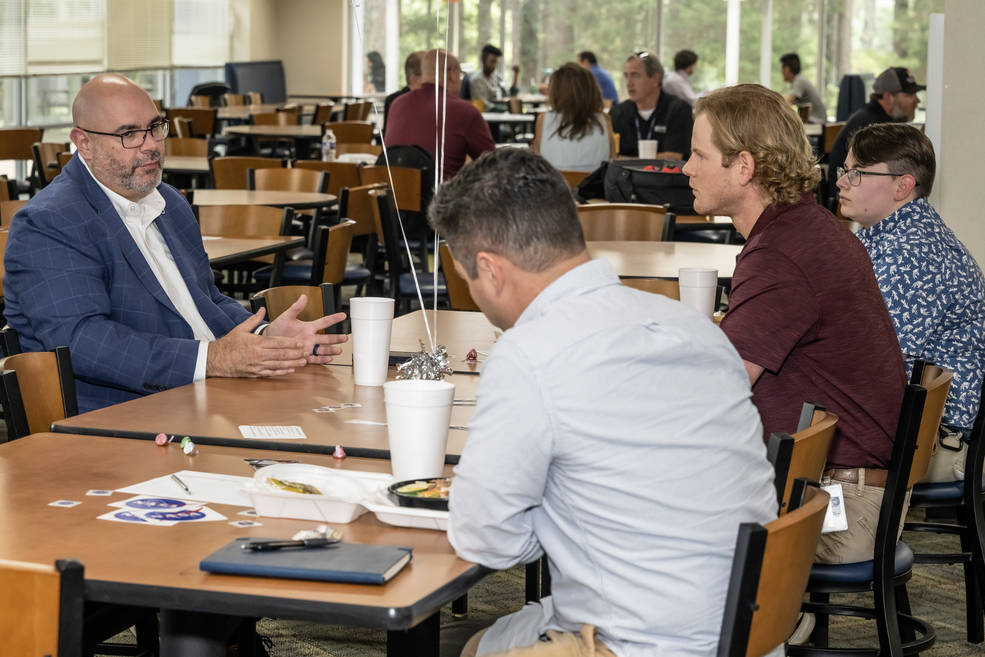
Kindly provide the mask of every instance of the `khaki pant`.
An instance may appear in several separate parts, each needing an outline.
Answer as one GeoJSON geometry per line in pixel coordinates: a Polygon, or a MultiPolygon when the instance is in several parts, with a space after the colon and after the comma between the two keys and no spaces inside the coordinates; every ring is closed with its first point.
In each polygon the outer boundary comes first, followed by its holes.
{"type": "MultiPolygon", "coordinates": [[[[549,630],[537,641],[533,645],[515,648],[503,652],[491,653],[482,657],[616,657],[609,648],[595,636],[595,627],[587,624],[582,626],[580,633],[576,634],[563,631],[549,630]]],[[[486,630],[482,630],[469,639],[461,653],[461,657],[475,657],[480,639],[486,630]]]]}
{"type": "MultiPolygon", "coordinates": [[[[873,557],[875,535],[885,488],[864,485],[864,475],[857,483],[841,482],[825,477],[822,483],[826,485],[833,483],[842,483],[844,499],[844,506],[848,527],[845,531],[823,534],[819,540],[816,556],[818,562],[837,564],[870,561],[873,557]]],[[[908,508],[910,493],[906,493],[897,538],[899,537],[908,508]]]]}

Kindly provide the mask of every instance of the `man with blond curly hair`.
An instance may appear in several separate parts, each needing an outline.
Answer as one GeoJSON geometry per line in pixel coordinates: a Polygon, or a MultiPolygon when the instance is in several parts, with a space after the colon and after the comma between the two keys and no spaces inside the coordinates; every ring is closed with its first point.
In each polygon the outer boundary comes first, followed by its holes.
{"type": "Polygon", "coordinates": [[[842,483],[849,530],[824,535],[818,550],[819,560],[841,564],[872,559],[872,531],[876,524],[905,384],[905,372],[896,337],[866,252],[854,235],[816,202],[811,191],[820,178],[802,124],[782,96],[757,84],[724,88],[697,100],[690,158],[683,170],[691,179],[697,213],[732,216],[735,227],[747,240],[736,261],[728,312],[720,325],[743,358],[767,437],[772,432],[795,432],[803,402],[819,403],[839,418],[824,477],[842,483]]]}

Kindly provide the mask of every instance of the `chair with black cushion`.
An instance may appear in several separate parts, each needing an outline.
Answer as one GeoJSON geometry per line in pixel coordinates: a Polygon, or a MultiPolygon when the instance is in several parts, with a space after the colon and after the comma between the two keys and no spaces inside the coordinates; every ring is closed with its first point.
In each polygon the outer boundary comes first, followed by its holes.
{"type": "Polygon", "coordinates": [[[360,171],[361,181],[363,185],[375,182],[387,182],[391,188],[413,251],[418,259],[419,263],[426,263],[433,248],[433,232],[427,222],[426,213],[433,195],[434,173],[434,161],[430,154],[417,146],[398,146],[389,146],[386,152],[378,157],[376,166],[365,166],[360,171]]]}
{"type": "Polygon", "coordinates": [[[451,309],[461,311],[479,311],[480,309],[471,295],[467,282],[455,269],[450,249],[446,242],[442,242],[439,246],[440,260],[440,266],[445,278],[451,309]]]}
{"type": "Polygon", "coordinates": [[[332,130],[336,138],[337,143],[363,143],[368,144],[372,142],[374,127],[373,123],[366,121],[348,121],[331,122],[326,122],[323,129],[332,130]]]}
{"type": "Polygon", "coordinates": [[[812,637],[814,645],[790,645],[787,655],[865,655],[894,656],[915,654],[929,648],[936,639],[935,630],[926,622],[911,615],[906,585],[912,574],[913,553],[903,541],[897,539],[906,493],[926,472],[952,375],[949,371],[928,364],[923,370],[921,385],[911,383],[906,386],[886,479],[885,489],[874,539],[873,560],[842,564],[814,563],[807,588],[811,600],[802,606],[803,611],[816,614],[816,624],[812,637]],[[879,644],[870,648],[836,648],[828,645],[828,615],[847,616],[875,620],[879,644]],[[834,594],[856,594],[873,592],[874,607],[850,604],[832,604],[829,597],[834,594]]]}
{"type": "Polygon", "coordinates": [[[7,325],[0,329],[0,348],[3,352],[2,356],[7,356],[22,353],[18,335],[15,329],[7,325]]]}
{"type": "Polygon", "coordinates": [[[0,359],[0,402],[3,406],[9,441],[34,433],[49,431],[53,422],[79,414],[72,367],[68,347],[56,347],[53,351],[20,353],[0,359]]]}
{"type": "MultiPolygon", "coordinates": [[[[253,190],[306,192],[327,194],[329,176],[327,172],[292,168],[247,169],[247,188],[253,190]]],[[[288,255],[288,260],[308,259],[312,257],[312,248],[313,226],[318,226],[314,214],[305,212],[295,214],[294,234],[307,236],[308,241],[307,246],[291,250],[288,255]]]]}
{"type": "Polygon", "coordinates": [[[246,96],[242,94],[232,93],[224,93],[221,98],[221,106],[241,106],[246,105],[246,96]]]}
{"type": "Polygon", "coordinates": [[[668,220],[667,206],[651,205],[631,203],[600,203],[576,206],[586,241],[613,241],[617,240],[638,241],[667,241],[672,233],[672,227],[668,220]]]}
{"type": "Polygon", "coordinates": [[[286,165],[285,159],[273,158],[238,156],[227,156],[225,157],[215,157],[210,160],[210,166],[215,189],[248,189],[247,169],[282,168],[286,165]]]}
{"type": "Polygon", "coordinates": [[[343,117],[344,121],[363,121],[367,120],[372,110],[373,106],[372,101],[360,101],[362,102],[345,103],[343,117]]]}
{"type": "Polygon", "coordinates": [[[320,103],[316,104],[312,117],[311,125],[320,125],[332,121],[333,115],[335,111],[335,104],[330,102],[328,103],[320,103]]]}
{"type": "MultiPolygon", "coordinates": [[[[213,206],[195,206],[202,234],[234,238],[267,238],[290,235],[294,213],[292,208],[279,208],[255,205],[217,205],[213,206]]],[[[284,264],[284,253],[262,256],[250,261],[227,266],[218,287],[231,296],[238,294],[249,294],[269,285],[272,276],[275,285],[279,283],[284,264]],[[255,277],[259,270],[268,270],[261,283],[255,277]]]]}
{"type": "Polygon", "coordinates": [[[373,205],[377,230],[377,238],[383,247],[387,269],[384,279],[384,293],[394,298],[398,307],[397,312],[408,307],[410,299],[418,299],[418,285],[422,296],[425,300],[433,298],[436,279],[438,296],[447,304],[448,298],[444,275],[418,271],[416,286],[414,274],[405,262],[404,255],[411,256],[401,244],[402,237],[392,193],[388,188],[371,190],[370,194],[377,202],[373,205]]]}
{"type": "Polygon", "coordinates": [[[190,92],[189,97],[188,105],[193,106],[196,104],[192,101],[196,97],[205,97],[207,100],[204,107],[217,107],[220,105],[222,96],[230,91],[229,85],[224,82],[218,81],[212,82],[205,82],[194,85],[190,92]]]}
{"type": "Polygon", "coordinates": [[[38,188],[44,188],[61,170],[61,165],[57,154],[71,150],[69,143],[57,142],[35,142],[32,146],[36,184],[38,188]]]}
{"type": "MultiPolygon", "coordinates": [[[[983,596],[985,592],[985,508],[985,491],[981,474],[985,465],[985,403],[980,408],[971,432],[967,439],[968,447],[965,458],[963,480],[939,483],[918,483],[913,488],[909,507],[951,512],[951,519],[942,518],[920,522],[907,522],[903,530],[907,531],[956,536],[959,540],[960,552],[914,553],[916,564],[962,564],[965,584],[966,630],[968,642],[977,644],[985,640],[985,629],[983,625],[983,596]]],[[[985,396],[985,382],[981,390],[985,396]]],[[[914,376],[920,375],[914,367],[914,376]]]]}
{"type": "MultiPolygon", "coordinates": [[[[370,277],[363,282],[368,282],[374,286],[373,293],[379,293],[376,282],[382,287],[382,275],[385,265],[384,258],[379,252],[380,248],[376,234],[375,212],[376,198],[369,196],[372,189],[382,189],[386,187],[384,182],[375,184],[341,188],[339,196],[339,216],[356,222],[354,229],[354,243],[363,255],[362,269],[369,271],[370,277]]],[[[362,284],[357,289],[357,296],[362,294],[362,284]]],[[[362,271],[356,270],[356,274],[362,280],[362,271]]],[[[356,283],[356,281],[347,279],[344,284],[356,283]]]]}
{"type": "Polygon", "coordinates": [[[800,477],[815,481],[819,481],[825,468],[827,457],[836,428],[838,417],[817,405],[806,403],[802,407],[801,421],[795,434],[772,433],[768,439],[767,458],[774,467],[775,477],[774,481],[776,489],[780,516],[789,511],[793,482],[800,477]]]}
{"type": "MultiPolygon", "coordinates": [[[[307,302],[305,308],[297,317],[303,321],[313,321],[336,312],[335,287],[330,283],[323,283],[317,286],[301,285],[286,285],[265,289],[255,294],[251,299],[251,308],[255,314],[261,307],[266,309],[266,318],[271,321],[275,319],[303,295],[307,297],[307,302]]],[[[327,329],[328,333],[339,333],[341,329],[341,324],[337,324],[327,329]]]]}
{"type": "Polygon", "coordinates": [[[292,168],[325,171],[329,175],[328,193],[339,197],[343,188],[354,187],[360,185],[359,171],[360,165],[356,163],[337,161],[307,160],[297,160],[292,164],[292,168]]]}
{"type": "Polygon", "coordinates": [[[62,657],[83,657],[84,587],[84,567],[80,562],[73,560],[58,560],[52,565],[0,560],[0,600],[7,611],[0,615],[0,634],[3,638],[4,654],[32,656],[55,655],[62,657]]]}
{"type": "Polygon", "coordinates": [[[218,126],[217,111],[214,107],[188,107],[184,108],[168,108],[165,112],[166,117],[171,124],[171,134],[179,134],[174,123],[177,118],[183,118],[192,120],[193,137],[202,138],[214,137],[218,126]]]}
{"type": "Polygon", "coordinates": [[[740,523],[726,598],[717,657],[761,657],[781,646],[794,629],[798,616],[798,607],[803,595],[820,535],[829,496],[815,485],[809,486],[804,479],[798,479],[795,488],[798,504],[785,515],[765,525],[754,523],[740,523]]]}
{"type": "MultiPolygon", "coordinates": [[[[33,163],[33,155],[32,144],[43,141],[43,128],[1,128],[0,133],[0,160],[19,160],[33,163]]],[[[34,192],[34,187],[28,183],[18,184],[17,192],[34,192]]],[[[34,180],[33,173],[28,180],[34,180]]]]}

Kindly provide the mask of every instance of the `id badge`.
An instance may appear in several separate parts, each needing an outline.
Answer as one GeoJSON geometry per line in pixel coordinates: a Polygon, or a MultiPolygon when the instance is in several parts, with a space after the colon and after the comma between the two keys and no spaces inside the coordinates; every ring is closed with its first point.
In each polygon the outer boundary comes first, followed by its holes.
{"type": "Polygon", "coordinates": [[[844,499],[842,487],[841,483],[832,483],[831,485],[821,486],[821,489],[828,493],[830,497],[822,527],[822,534],[844,531],[848,530],[848,525],[844,505],[844,499]]]}

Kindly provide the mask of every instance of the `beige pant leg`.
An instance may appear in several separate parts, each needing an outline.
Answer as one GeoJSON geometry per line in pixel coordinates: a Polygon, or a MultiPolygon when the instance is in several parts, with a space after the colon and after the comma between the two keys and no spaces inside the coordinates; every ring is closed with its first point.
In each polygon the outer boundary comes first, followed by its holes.
{"type": "MultiPolygon", "coordinates": [[[[595,626],[585,624],[578,634],[560,631],[548,630],[546,634],[548,640],[539,640],[532,645],[513,649],[507,651],[489,654],[483,657],[615,657],[614,653],[600,640],[595,635],[595,626]]],[[[461,657],[466,657],[464,650],[461,657]]]]}

